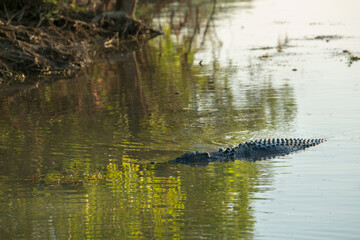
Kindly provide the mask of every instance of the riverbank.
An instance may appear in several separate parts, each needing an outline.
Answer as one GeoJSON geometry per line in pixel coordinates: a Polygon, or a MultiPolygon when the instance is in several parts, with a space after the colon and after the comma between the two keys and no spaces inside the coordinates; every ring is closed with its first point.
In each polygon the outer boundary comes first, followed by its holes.
{"type": "Polygon", "coordinates": [[[0,29],[0,89],[19,83],[25,83],[31,76],[48,75],[57,75],[70,76],[89,64],[99,51],[111,48],[120,49],[122,45],[137,41],[145,41],[162,33],[154,30],[141,22],[120,11],[102,13],[84,8],[78,8],[72,5],[56,5],[49,2],[36,5],[25,5],[17,11],[10,11],[5,7],[1,8],[0,29]]]}

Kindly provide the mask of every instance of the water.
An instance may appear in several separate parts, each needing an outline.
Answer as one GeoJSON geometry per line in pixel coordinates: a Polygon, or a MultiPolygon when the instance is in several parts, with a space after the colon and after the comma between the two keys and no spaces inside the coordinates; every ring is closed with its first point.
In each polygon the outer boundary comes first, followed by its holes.
{"type": "Polygon", "coordinates": [[[358,239],[360,222],[360,163],[358,146],[360,142],[359,118],[360,62],[350,62],[347,50],[355,56],[360,56],[358,1],[301,1],[263,0],[259,1],[218,1],[213,20],[207,21],[214,7],[210,1],[201,4],[199,10],[200,33],[193,34],[196,26],[196,4],[169,4],[154,17],[154,23],[161,26],[166,34],[121,55],[117,54],[95,64],[74,79],[46,81],[18,93],[2,93],[0,99],[0,239],[200,239],[358,239]],[[327,142],[304,152],[259,162],[213,163],[206,167],[192,167],[165,163],[189,150],[210,151],[244,141],[266,137],[293,137],[328,138],[327,142]],[[175,9],[174,26],[169,26],[170,9],[175,9]],[[185,27],[176,27],[187,16],[185,27]],[[203,38],[208,21],[208,31],[203,38]]]}

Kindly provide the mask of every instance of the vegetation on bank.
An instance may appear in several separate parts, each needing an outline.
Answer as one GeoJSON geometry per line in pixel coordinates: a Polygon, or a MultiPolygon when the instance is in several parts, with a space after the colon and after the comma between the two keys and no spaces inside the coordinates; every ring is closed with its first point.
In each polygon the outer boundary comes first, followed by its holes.
{"type": "MultiPolygon", "coordinates": [[[[102,10],[111,9],[111,6],[103,6],[102,1],[90,1],[94,4],[83,3],[79,1],[46,1],[38,0],[34,1],[22,0],[13,1],[5,0],[0,0],[0,85],[10,85],[17,82],[23,82],[29,75],[72,74],[91,61],[98,49],[117,47],[126,41],[131,41],[151,38],[161,33],[152,29],[133,17],[133,11],[119,7],[119,11],[102,13],[102,10]]],[[[117,3],[122,2],[128,3],[137,1],[124,1],[118,0],[117,3]]],[[[111,1],[103,1],[108,3],[111,1]]]]}

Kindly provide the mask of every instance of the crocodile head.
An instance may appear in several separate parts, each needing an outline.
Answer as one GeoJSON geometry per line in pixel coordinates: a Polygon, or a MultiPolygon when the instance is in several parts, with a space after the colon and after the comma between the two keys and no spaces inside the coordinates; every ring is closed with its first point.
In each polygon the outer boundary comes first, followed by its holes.
{"type": "Polygon", "coordinates": [[[208,163],[210,159],[210,155],[208,152],[202,153],[196,151],[194,152],[188,152],[181,156],[170,161],[170,162],[179,163],[193,164],[204,163],[208,163]]]}

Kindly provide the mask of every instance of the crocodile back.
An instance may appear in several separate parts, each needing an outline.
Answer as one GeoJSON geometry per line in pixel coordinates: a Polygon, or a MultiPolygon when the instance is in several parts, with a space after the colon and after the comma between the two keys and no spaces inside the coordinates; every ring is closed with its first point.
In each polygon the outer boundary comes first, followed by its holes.
{"type": "Polygon", "coordinates": [[[279,156],[287,155],[291,153],[296,151],[303,150],[310,147],[315,146],[325,141],[324,139],[304,139],[294,138],[286,139],[288,138],[278,139],[263,139],[247,142],[240,145],[234,148],[237,151],[234,151],[234,159],[251,160],[249,161],[262,160],[272,158],[279,156]]]}

